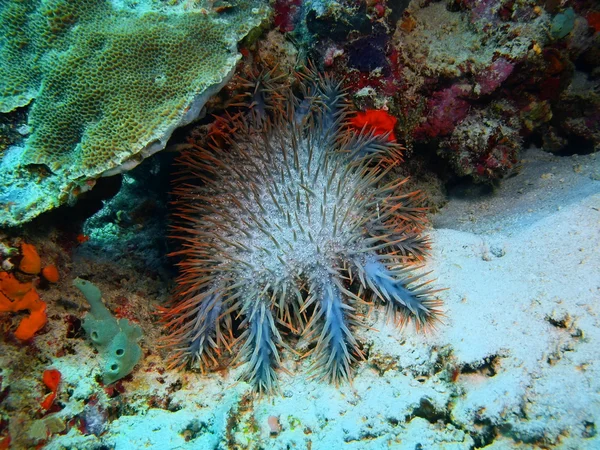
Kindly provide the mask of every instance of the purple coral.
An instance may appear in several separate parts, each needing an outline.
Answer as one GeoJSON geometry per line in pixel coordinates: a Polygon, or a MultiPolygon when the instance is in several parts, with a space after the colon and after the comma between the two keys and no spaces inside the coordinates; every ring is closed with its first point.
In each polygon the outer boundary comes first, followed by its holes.
{"type": "MultiPolygon", "coordinates": [[[[291,89],[277,89],[281,96],[271,96],[269,107],[230,119],[234,135],[227,136],[228,148],[212,145],[187,152],[180,159],[186,177],[176,190],[177,221],[176,233],[182,244],[176,303],[163,311],[173,365],[215,366],[222,352],[234,349],[236,361],[247,362],[245,379],[261,392],[275,389],[284,331],[301,334],[313,344],[313,370],[329,382],[337,383],[351,378],[351,365],[362,355],[352,330],[361,324],[356,310],[369,299],[388,305],[391,316],[403,323],[411,318],[421,328],[438,320],[440,303],[427,283],[419,283],[413,265],[424,257],[429,244],[421,233],[426,221],[419,194],[402,192],[405,180],[385,179],[392,167],[400,160],[399,147],[382,136],[348,130],[349,105],[338,83],[308,71],[300,76],[303,82],[301,94],[294,95],[291,89]],[[244,319],[236,327],[236,317],[244,319]]],[[[275,90],[259,81],[256,89],[275,90]]]]}
{"type": "Polygon", "coordinates": [[[426,139],[449,135],[454,130],[455,126],[467,116],[470,108],[470,103],[464,98],[469,94],[470,90],[469,86],[457,84],[443,90],[433,93],[427,104],[428,114],[426,118],[414,131],[415,138],[420,139],[426,139]]]}
{"type": "Polygon", "coordinates": [[[473,177],[475,181],[487,181],[500,178],[510,172],[517,161],[517,154],[522,145],[522,140],[518,128],[519,119],[503,117],[502,110],[506,115],[514,111],[511,105],[495,102],[489,109],[475,110],[455,128],[451,136],[441,141],[440,146],[440,153],[449,159],[458,174],[462,176],[468,175],[473,177]]]}
{"type": "Polygon", "coordinates": [[[489,67],[481,71],[476,77],[477,86],[476,89],[479,95],[486,95],[491,93],[497,89],[510,75],[514,68],[514,64],[508,61],[504,58],[499,58],[492,63],[489,67]]]}

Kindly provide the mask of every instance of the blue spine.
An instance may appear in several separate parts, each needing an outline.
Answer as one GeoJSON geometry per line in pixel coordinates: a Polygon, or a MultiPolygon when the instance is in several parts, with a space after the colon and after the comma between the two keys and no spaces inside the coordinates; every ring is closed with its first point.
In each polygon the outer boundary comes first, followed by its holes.
{"type": "Polygon", "coordinates": [[[315,318],[321,323],[319,340],[315,349],[317,357],[314,368],[322,371],[324,377],[330,382],[337,383],[350,379],[350,365],[355,359],[354,355],[359,353],[357,344],[348,326],[355,320],[352,314],[353,308],[344,302],[339,290],[330,279],[323,287],[320,301],[315,318]]]}
{"type": "Polygon", "coordinates": [[[368,259],[364,267],[364,272],[366,276],[366,282],[376,296],[383,300],[394,313],[398,315],[401,322],[405,322],[409,319],[413,319],[418,327],[431,323],[439,312],[432,308],[439,303],[432,296],[433,291],[427,286],[428,282],[413,287],[413,283],[420,279],[423,275],[416,275],[409,269],[394,271],[387,269],[383,263],[373,257],[368,259]]]}
{"type": "Polygon", "coordinates": [[[207,296],[198,306],[195,312],[195,317],[191,324],[191,328],[189,332],[189,346],[188,351],[191,356],[191,363],[201,362],[200,366],[216,364],[215,353],[218,348],[218,343],[221,338],[219,326],[219,317],[223,310],[222,297],[214,293],[207,296]]]}
{"type": "Polygon", "coordinates": [[[259,304],[253,307],[242,324],[248,327],[240,338],[246,340],[237,359],[243,359],[248,361],[248,367],[246,373],[246,380],[260,393],[273,391],[276,387],[276,376],[275,369],[280,366],[280,359],[276,344],[282,342],[279,333],[275,326],[274,320],[271,312],[265,302],[259,302],[259,304]]]}

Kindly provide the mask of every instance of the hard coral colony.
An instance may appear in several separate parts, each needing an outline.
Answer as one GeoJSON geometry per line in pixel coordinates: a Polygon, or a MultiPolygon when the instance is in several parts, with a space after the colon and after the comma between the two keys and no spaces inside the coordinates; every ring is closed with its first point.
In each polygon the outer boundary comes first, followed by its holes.
{"type": "Polygon", "coordinates": [[[168,334],[167,345],[173,349],[172,365],[214,366],[222,352],[241,345],[234,362],[248,362],[245,378],[258,392],[270,392],[277,387],[276,369],[281,366],[282,329],[302,336],[314,346],[312,371],[334,384],[351,378],[351,364],[363,355],[351,330],[360,324],[358,309],[369,297],[387,306],[387,313],[402,324],[411,319],[419,329],[438,320],[440,301],[433,295],[435,291],[414,271],[414,264],[422,259],[429,245],[421,233],[426,222],[419,192],[403,193],[401,189],[406,180],[383,180],[400,157],[400,146],[389,141],[387,136],[349,130],[350,107],[344,94],[336,81],[304,70],[300,95],[294,95],[290,87],[285,94],[275,95],[271,73],[258,78],[254,93],[258,104],[247,114],[228,119],[232,133],[226,149],[213,145],[188,151],[180,160],[188,176],[176,187],[178,224],[175,229],[182,246],[176,305],[162,311],[168,334]],[[235,339],[233,327],[240,316],[242,333],[235,339]]]}

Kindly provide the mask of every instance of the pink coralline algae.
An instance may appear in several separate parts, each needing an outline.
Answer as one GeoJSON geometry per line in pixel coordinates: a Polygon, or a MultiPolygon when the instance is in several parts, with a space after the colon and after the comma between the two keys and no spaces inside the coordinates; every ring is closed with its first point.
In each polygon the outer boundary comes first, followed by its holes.
{"type": "Polygon", "coordinates": [[[454,85],[449,88],[433,93],[427,104],[428,113],[425,121],[420,124],[414,131],[414,137],[417,139],[423,139],[439,137],[449,135],[454,129],[456,125],[466,117],[469,111],[470,103],[464,98],[468,94],[470,87],[463,85],[454,85]]]}
{"type": "Polygon", "coordinates": [[[276,0],[274,7],[275,12],[274,21],[274,25],[282,32],[290,32],[294,30],[299,16],[301,0],[276,0]]]}
{"type": "Polygon", "coordinates": [[[503,115],[512,111],[509,105],[495,104],[492,108],[474,111],[454,129],[451,136],[441,141],[440,146],[440,154],[449,160],[457,174],[463,176],[469,175],[478,181],[487,181],[500,178],[506,174],[517,162],[517,153],[523,142],[517,128],[519,121],[514,117],[506,119],[503,115]],[[500,112],[503,108],[505,112],[500,112]]]}
{"type": "Polygon", "coordinates": [[[490,66],[477,75],[476,80],[477,85],[475,89],[478,90],[478,94],[485,95],[492,93],[508,78],[513,71],[515,65],[503,58],[499,58],[490,66]]]}

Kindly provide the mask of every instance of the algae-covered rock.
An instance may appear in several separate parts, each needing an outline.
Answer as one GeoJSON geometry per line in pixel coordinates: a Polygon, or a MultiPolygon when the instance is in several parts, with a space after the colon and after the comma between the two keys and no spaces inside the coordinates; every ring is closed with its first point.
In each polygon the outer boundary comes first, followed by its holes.
{"type": "Polygon", "coordinates": [[[130,323],[127,319],[115,319],[102,302],[100,290],[93,284],[77,277],[73,283],[84,295],[91,308],[90,312],[85,316],[82,326],[104,361],[103,370],[103,382],[108,385],[128,375],[140,359],[142,354],[141,349],[138,343],[142,336],[142,330],[138,325],[130,323]]]}
{"type": "Polygon", "coordinates": [[[95,178],[128,170],[145,158],[162,149],[175,128],[188,123],[198,116],[204,103],[228,81],[239,58],[236,43],[265,18],[267,8],[262,0],[245,0],[220,13],[196,5],[193,9],[116,6],[108,0],[20,0],[0,1],[0,114],[29,105],[28,122],[31,132],[22,145],[9,147],[0,157],[0,225],[17,225],[65,202],[92,186],[95,178]]]}

